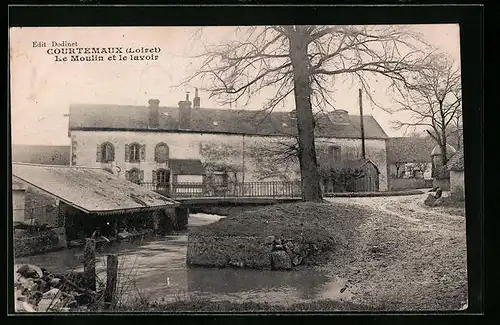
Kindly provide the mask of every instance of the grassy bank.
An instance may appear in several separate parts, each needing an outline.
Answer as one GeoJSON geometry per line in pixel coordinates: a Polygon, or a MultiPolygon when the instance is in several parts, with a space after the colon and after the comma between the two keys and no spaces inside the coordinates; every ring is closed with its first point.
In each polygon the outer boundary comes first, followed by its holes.
{"type": "Polygon", "coordinates": [[[261,207],[238,213],[234,213],[223,219],[211,224],[193,229],[189,236],[187,258],[188,264],[200,266],[225,267],[236,264],[252,268],[270,268],[270,252],[273,239],[279,239],[284,242],[290,242],[300,257],[303,265],[315,265],[325,263],[330,259],[343,255],[348,250],[350,241],[356,237],[357,227],[361,224],[368,213],[365,208],[342,204],[302,202],[298,203],[279,204],[261,207]]]}
{"type": "Polygon", "coordinates": [[[353,302],[388,310],[458,310],[467,301],[467,271],[466,266],[467,258],[465,228],[465,219],[438,209],[423,206],[424,195],[417,197],[385,198],[364,198],[357,201],[373,208],[373,212],[359,228],[360,236],[350,251],[349,262],[334,259],[327,268],[337,276],[349,280],[350,285],[349,290],[354,296],[353,302]]]}
{"type": "Polygon", "coordinates": [[[135,312],[139,311],[158,312],[309,312],[320,312],[324,311],[328,312],[337,311],[367,311],[374,309],[370,307],[356,304],[350,302],[329,300],[320,300],[312,302],[298,303],[287,306],[270,304],[266,302],[261,303],[257,302],[246,302],[216,301],[202,299],[196,300],[191,300],[179,301],[168,303],[145,303],[143,302],[131,305],[123,306],[112,311],[115,312],[135,312]]]}
{"type": "Polygon", "coordinates": [[[328,197],[382,197],[401,196],[416,195],[420,195],[425,192],[422,190],[403,190],[399,191],[395,191],[375,192],[357,192],[335,193],[327,193],[323,196],[328,197]]]}

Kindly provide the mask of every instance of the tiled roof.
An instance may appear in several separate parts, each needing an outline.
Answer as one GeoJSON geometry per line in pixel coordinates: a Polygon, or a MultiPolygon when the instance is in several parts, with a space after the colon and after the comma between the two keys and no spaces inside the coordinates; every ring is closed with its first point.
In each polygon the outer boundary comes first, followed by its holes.
{"type": "Polygon", "coordinates": [[[201,161],[192,159],[171,159],[169,162],[169,166],[172,172],[176,175],[205,175],[205,170],[201,161]]]}
{"type": "Polygon", "coordinates": [[[435,145],[435,141],[429,137],[399,137],[395,138],[389,138],[387,141],[387,164],[396,163],[431,162],[431,152],[435,145]]]}
{"type": "Polygon", "coordinates": [[[12,145],[12,161],[15,162],[31,163],[36,164],[59,165],[70,165],[70,146],[60,146],[38,145],[12,145]]]}
{"type": "MultiPolygon", "coordinates": [[[[191,125],[190,130],[194,132],[246,134],[251,135],[293,135],[297,134],[296,120],[291,118],[288,112],[273,112],[269,114],[257,111],[247,110],[225,109],[193,108],[191,115],[191,125]]],[[[148,130],[149,106],[103,105],[81,104],[70,105],[69,124],[69,129],[110,129],[133,130],[148,130]]],[[[342,124],[334,124],[325,116],[317,119],[316,136],[321,137],[360,138],[360,116],[350,115],[348,123],[342,124]]],[[[179,130],[179,107],[165,107],[159,106],[159,124],[156,130],[165,131],[174,131],[179,130]]],[[[375,119],[371,116],[364,116],[365,138],[386,139],[387,135],[375,119]]]]}
{"type": "MultiPolygon", "coordinates": [[[[450,157],[454,154],[456,153],[456,149],[451,145],[448,142],[446,146],[447,150],[447,155],[450,157]]],[[[441,155],[441,147],[438,145],[436,145],[431,152],[431,156],[440,155],[441,155]]]]}
{"type": "Polygon", "coordinates": [[[13,176],[52,195],[82,211],[89,213],[110,213],[128,210],[150,210],[162,208],[169,206],[176,206],[177,202],[154,192],[145,189],[140,186],[126,180],[117,177],[103,170],[95,168],[37,165],[13,163],[12,168],[13,176]]]}
{"type": "Polygon", "coordinates": [[[464,169],[464,155],[462,151],[458,151],[460,152],[455,153],[449,161],[447,165],[449,170],[454,171],[463,171],[464,169]]]}

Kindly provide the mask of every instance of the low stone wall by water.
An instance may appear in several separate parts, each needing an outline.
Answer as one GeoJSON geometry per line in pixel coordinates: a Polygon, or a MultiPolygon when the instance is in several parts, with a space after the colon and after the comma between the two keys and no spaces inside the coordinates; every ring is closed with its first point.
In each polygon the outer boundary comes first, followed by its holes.
{"type": "Polygon", "coordinates": [[[254,268],[271,268],[271,245],[265,243],[265,239],[258,237],[222,236],[205,236],[198,234],[195,236],[189,236],[188,240],[187,257],[186,261],[188,265],[215,267],[237,266],[242,264],[247,267],[254,268]]]}
{"type": "Polygon", "coordinates": [[[288,240],[276,238],[274,236],[264,237],[250,236],[246,237],[242,236],[215,236],[207,234],[197,233],[189,236],[188,241],[186,264],[191,266],[214,267],[231,267],[263,269],[291,269],[296,266],[314,264],[323,258],[327,258],[326,251],[331,250],[332,242],[326,242],[319,245],[305,242],[302,240],[288,240]]]}
{"type": "MultiPolygon", "coordinates": [[[[66,242],[64,228],[54,228],[36,234],[32,234],[16,237],[13,240],[13,244],[14,256],[17,257],[25,256],[43,253],[67,247],[66,242]]],[[[23,230],[16,230],[18,233],[23,230]]]]}

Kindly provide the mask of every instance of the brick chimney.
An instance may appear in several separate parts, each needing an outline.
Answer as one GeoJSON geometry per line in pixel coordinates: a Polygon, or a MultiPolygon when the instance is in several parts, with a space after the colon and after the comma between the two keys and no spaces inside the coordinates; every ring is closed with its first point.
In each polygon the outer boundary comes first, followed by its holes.
{"type": "Polygon", "coordinates": [[[200,98],[198,94],[198,88],[195,88],[195,96],[193,100],[193,106],[195,109],[200,108],[200,98]]]}
{"type": "Polygon", "coordinates": [[[151,99],[148,101],[149,105],[149,116],[148,127],[151,128],[158,128],[159,112],[159,100],[157,99],[151,99]]]}
{"type": "Polygon", "coordinates": [[[180,101],[178,102],[179,110],[179,128],[184,130],[192,128],[191,127],[191,117],[192,103],[189,99],[189,93],[186,93],[186,98],[184,101],[180,101]]]}
{"type": "Polygon", "coordinates": [[[349,123],[348,111],[340,109],[338,109],[334,111],[328,113],[328,115],[333,123],[337,123],[342,124],[349,123]]]}

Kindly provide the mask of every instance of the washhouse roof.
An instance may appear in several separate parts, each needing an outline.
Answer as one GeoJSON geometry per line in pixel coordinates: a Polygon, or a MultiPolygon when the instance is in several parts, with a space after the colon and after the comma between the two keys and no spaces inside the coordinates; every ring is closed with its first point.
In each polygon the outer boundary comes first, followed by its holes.
{"type": "Polygon", "coordinates": [[[157,210],[165,208],[178,206],[179,203],[155,192],[145,189],[141,186],[120,178],[98,168],[40,165],[13,163],[12,168],[13,176],[27,183],[48,193],[66,203],[84,212],[89,213],[105,214],[149,210],[157,210]]]}

